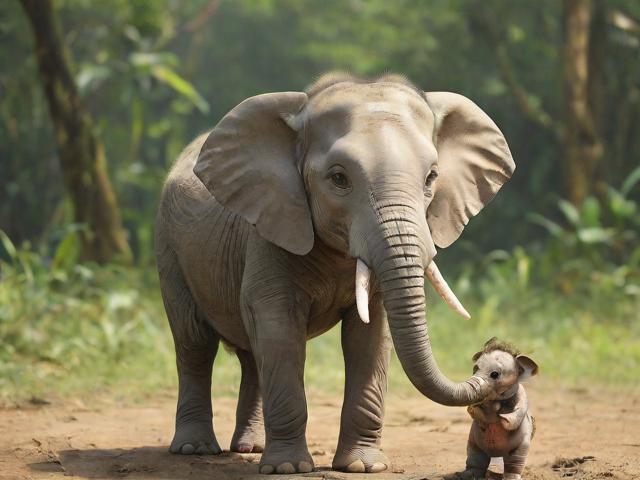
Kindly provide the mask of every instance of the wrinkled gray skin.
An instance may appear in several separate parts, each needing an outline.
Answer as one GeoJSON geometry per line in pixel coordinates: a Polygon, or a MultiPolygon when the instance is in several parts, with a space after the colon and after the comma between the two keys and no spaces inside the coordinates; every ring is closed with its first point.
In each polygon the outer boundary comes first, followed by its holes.
{"type": "Polygon", "coordinates": [[[521,382],[538,373],[538,368],[534,361],[523,355],[515,356],[499,349],[479,356],[474,367],[474,373],[491,379],[492,393],[483,403],[467,407],[473,421],[468,440],[466,468],[461,477],[467,479],[484,479],[492,457],[502,457],[504,462],[503,480],[519,480],[525,465],[534,431],[534,420],[528,410],[528,402],[525,389],[521,382]]]}
{"type": "Polygon", "coordinates": [[[307,414],[303,377],[306,340],[321,334],[342,320],[342,340],[346,377],[339,442],[333,462],[334,469],[373,472],[388,469],[390,462],[380,449],[389,356],[392,340],[406,374],[421,393],[443,405],[468,405],[482,400],[488,392],[488,382],[479,375],[455,384],[439,372],[426,330],[424,270],[436,253],[435,246],[446,247],[458,237],[467,221],[490,201],[515,168],[505,140],[495,124],[470,100],[450,92],[423,93],[396,75],[367,82],[336,74],[324,76],[307,91],[264,94],[245,100],[225,116],[209,135],[200,136],[182,153],[168,177],[158,213],[156,238],[157,260],[164,302],[175,341],[179,382],[176,432],[170,450],[175,453],[220,453],[212,427],[211,388],[212,365],[220,340],[235,348],[243,370],[232,451],[264,451],[259,465],[262,473],[306,472],[314,468],[305,437],[307,414]],[[358,257],[374,271],[369,305],[371,324],[365,325],[359,319],[354,300],[354,276],[358,257]]]}

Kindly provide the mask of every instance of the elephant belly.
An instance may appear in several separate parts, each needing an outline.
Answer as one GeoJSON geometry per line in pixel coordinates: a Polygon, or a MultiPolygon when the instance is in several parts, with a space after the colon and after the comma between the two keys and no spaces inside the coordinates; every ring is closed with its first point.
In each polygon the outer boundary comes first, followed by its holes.
{"type": "Polygon", "coordinates": [[[307,330],[307,339],[312,339],[324,333],[332,328],[341,320],[339,310],[335,309],[334,311],[328,311],[321,314],[311,315],[309,319],[307,330]]]}
{"type": "Polygon", "coordinates": [[[509,433],[498,423],[493,424],[488,424],[484,433],[484,441],[485,447],[488,453],[502,454],[508,450],[509,442],[509,433]]]}

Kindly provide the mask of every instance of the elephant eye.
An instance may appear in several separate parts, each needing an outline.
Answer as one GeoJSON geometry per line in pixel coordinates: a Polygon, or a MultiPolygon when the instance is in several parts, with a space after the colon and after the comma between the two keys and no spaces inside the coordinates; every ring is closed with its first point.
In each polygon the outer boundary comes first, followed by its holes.
{"type": "Polygon", "coordinates": [[[497,380],[500,376],[500,373],[497,371],[493,371],[490,373],[490,377],[495,380],[496,378],[497,380]]]}
{"type": "Polygon", "coordinates": [[[430,171],[425,180],[425,195],[429,196],[429,197],[433,195],[432,189],[433,183],[437,177],[438,173],[435,169],[430,171]]]}
{"type": "Polygon", "coordinates": [[[337,172],[333,174],[332,173],[331,179],[335,186],[342,189],[346,189],[350,187],[349,182],[347,177],[343,173],[337,172]]]}

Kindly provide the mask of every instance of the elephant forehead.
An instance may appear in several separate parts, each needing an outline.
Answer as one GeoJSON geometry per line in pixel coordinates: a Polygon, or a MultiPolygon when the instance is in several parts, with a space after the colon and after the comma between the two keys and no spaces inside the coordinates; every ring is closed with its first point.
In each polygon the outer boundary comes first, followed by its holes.
{"type": "Polygon", "coordinates": [[[433,114],[426,103],[415,90],[405,85],[389,82],[384,82],[368,84],[358,84],[345,82],[335,85],[320,93],[310,101],[307,114],[310,122],[335,121],[339,116],[349,120],[359,116],[376,116],[381,114],[382,118],[395,117],[407,120],[411,119],[423,123],[423,128],[433,128],[434,120],[433,114]]]}
{"type": "Polygon", "coordinates": [[[516,363],[514,357],[509,353],[500,350],[496,350],[485,354],[479,359],[477,363],[480,369],[489,369],[498,368],[505,372],[515,368],[516,363]]]}

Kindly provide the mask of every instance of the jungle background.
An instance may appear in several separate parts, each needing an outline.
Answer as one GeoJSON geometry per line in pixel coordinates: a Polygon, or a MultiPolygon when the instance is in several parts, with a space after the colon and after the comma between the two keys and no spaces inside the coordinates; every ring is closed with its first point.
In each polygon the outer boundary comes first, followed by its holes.
{"type": "MultiPolygon", "coordinates": [[[[458,242],[438,254],[440,268],[473,317],[469,322],[454,316],[430,290],[430,334],[438,360],[446,373],[463,379],[471,368],[470,356],[492,335],[511,340],[540,362],[543,381],[581,388],[593,384],[636,391],[640,370],[640,5],[636,0],[430,0],[191,0],[42,0],[0,1],[0,402],[10,404],[105,396],[136,402],[167,392],[174,396],[176,381],[173,345],[160,298],[153,251],[154,217],[163,180],[178,153],[195,135],[212,128],[227,111],[247,97],[264,92],[302,89],[325,70],[345,70],[367,76],[389,71],[403,74],[425,90],[450,90],[470,97],[494,119],[506,136],[518,167],[513,178],[480,215],[472,220],[458,242]]],[[[306,374],[307,389],[340,392],[344,378],[338,327],[309,343],[306,374]]],[[[222,396],[236,392],[240,373],[232,354],[220,349],[214,370],[214,391],[222,396]]],[[[390,391],[412,389],[394,358],[390,391]]]]}

